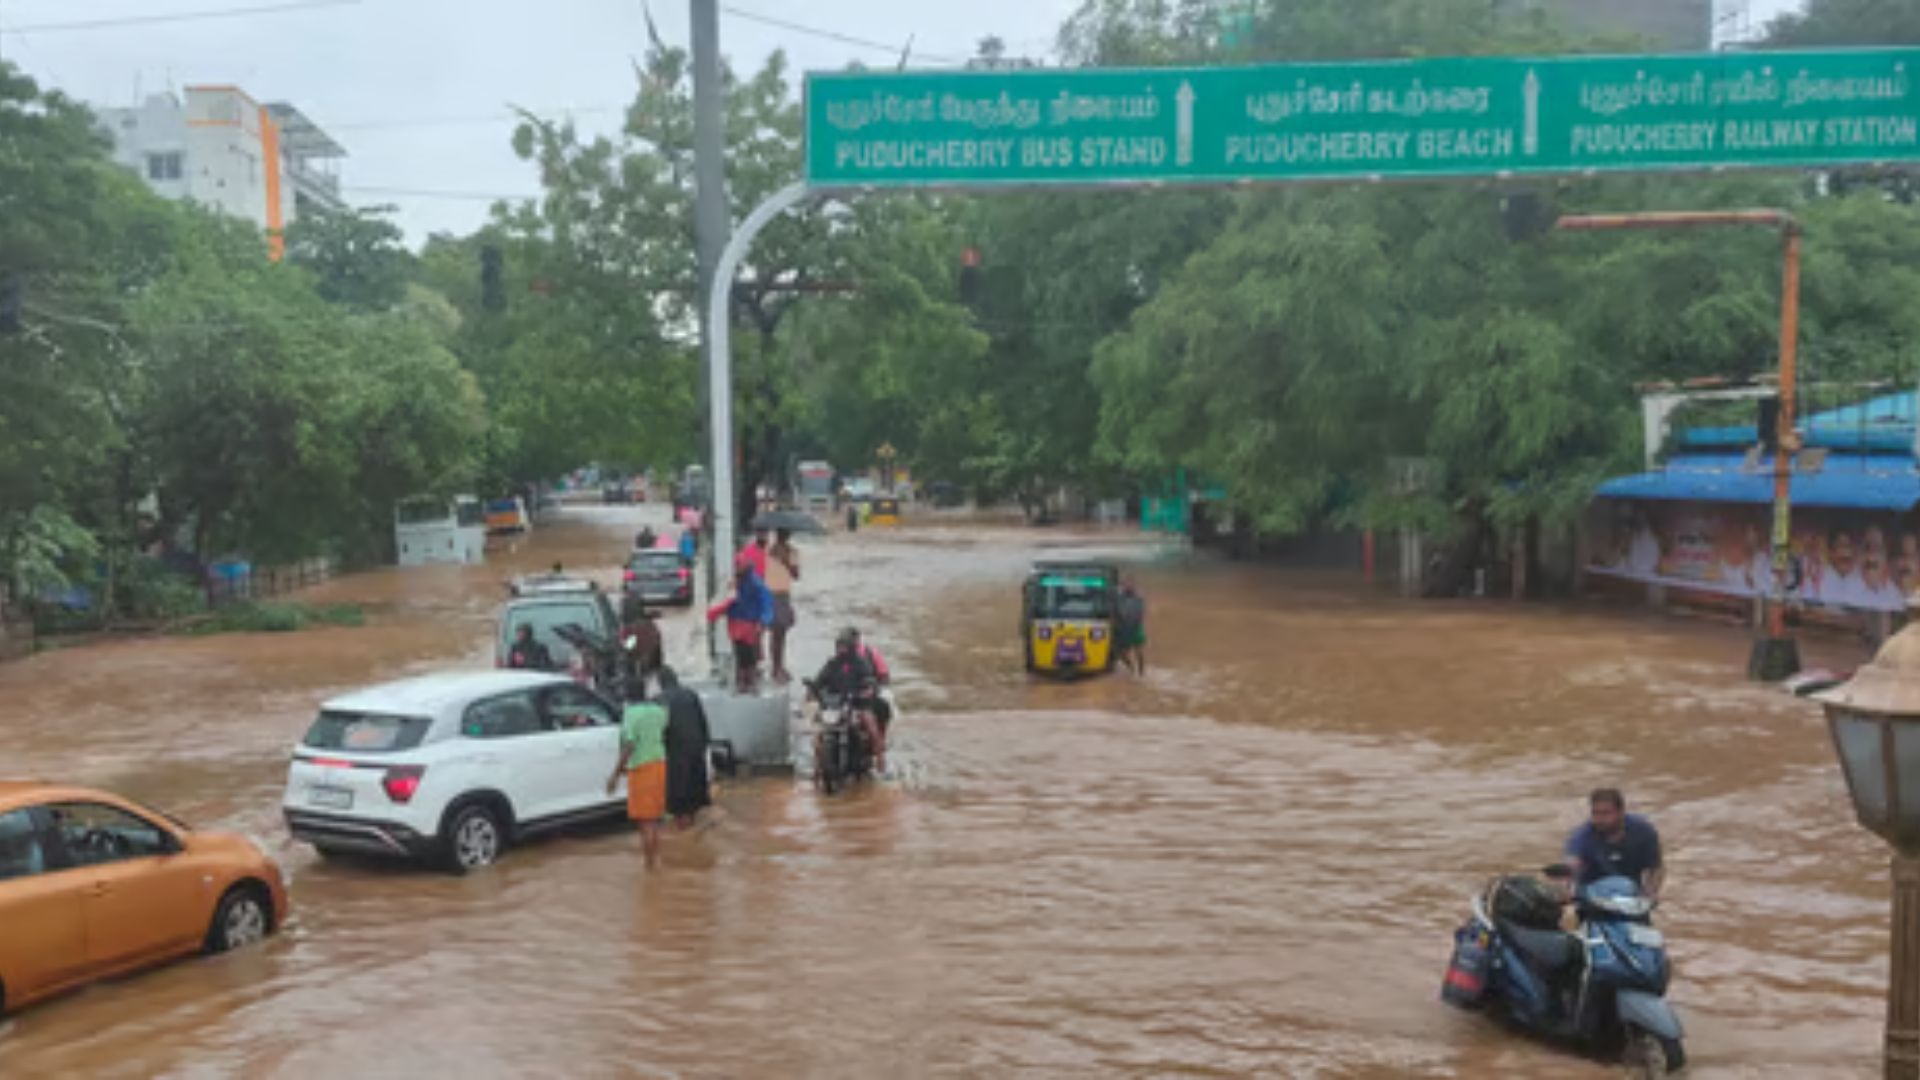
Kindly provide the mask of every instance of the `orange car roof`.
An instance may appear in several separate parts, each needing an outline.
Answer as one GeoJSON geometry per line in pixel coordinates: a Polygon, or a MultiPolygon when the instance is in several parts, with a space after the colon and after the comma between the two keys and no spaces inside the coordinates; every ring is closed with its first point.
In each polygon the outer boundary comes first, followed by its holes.
{"type": "Polygon", "coordinates": [[[114,802],[125,802],[118,797],[98,790],[59,784],[43,781],[14,781],[0,780],[0,812],[26,805],[62,799],[98,799],[114,802]]]}

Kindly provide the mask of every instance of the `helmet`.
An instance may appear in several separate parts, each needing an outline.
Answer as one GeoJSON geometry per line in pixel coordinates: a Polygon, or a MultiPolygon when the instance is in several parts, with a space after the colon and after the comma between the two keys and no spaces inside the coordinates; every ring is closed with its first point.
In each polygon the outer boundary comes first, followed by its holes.
{"type": "Polygon", "coordinates": [[[856,647],[858,643],[858,633],[849,627],[841,631],[835,639],[836,651],[850,649],[856,647]]]}
{"type": "Polygon", "coordinates": [[[852,640],[857,644],[861,637],[861,633],[858,627],[852,625],[848,625],[840,632],[840,637],[852,640]]]}

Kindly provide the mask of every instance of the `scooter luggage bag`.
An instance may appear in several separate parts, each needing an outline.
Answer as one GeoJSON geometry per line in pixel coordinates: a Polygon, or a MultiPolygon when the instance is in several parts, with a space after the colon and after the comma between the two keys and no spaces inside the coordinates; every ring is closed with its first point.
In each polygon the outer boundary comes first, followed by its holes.
{"type": "Polygon", "coordinates": [[[1551,930],[1559,928],[1562,908],[1559,898],[1551,888],[1537,879],[1525,876],[1508,876],[1500,879],[1493,890],[1491,906],[1495,916],[1529,929],[1551,930]]]}
{"type": "Polygon", "coordinates": [[[1456,932],[1456,943],[1443,982],[1441,998],[1448,1003],[1463,1009],[1476,1009],[1485,996],[1492,965],[1491,943],[1484,931],[1475,923],[1469,922],[1456,932]]]}

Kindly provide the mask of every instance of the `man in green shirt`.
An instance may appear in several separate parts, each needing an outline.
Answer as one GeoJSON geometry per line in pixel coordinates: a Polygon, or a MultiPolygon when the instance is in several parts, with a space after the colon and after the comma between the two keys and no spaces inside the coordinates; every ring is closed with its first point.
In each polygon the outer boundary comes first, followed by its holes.
{"type": "Polygon", "coordinates": [[[645,700],[644,681],[632,679],[627,686],[627,701],[622,717],[619,753],[606,786],[609,795],[615,791],[622,775],[626,776],[628,784],[627,805],[629,818],[639,826],[647,868],[657,866],[660,850],[660,824],[666,813],[666,764],[665,733],[668,717],[664,708],[645,700]]]}

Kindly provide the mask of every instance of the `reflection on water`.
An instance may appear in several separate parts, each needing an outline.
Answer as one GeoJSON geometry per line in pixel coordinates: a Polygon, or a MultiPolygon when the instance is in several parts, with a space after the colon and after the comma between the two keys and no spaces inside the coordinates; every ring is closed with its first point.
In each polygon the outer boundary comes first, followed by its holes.
{"type": "MultiPolygon", "coordinates": [[[[30,1011],[0,1032],[0,1073],[10,1076],[268,1076],[995,1075],[1612,1076],[1437,1002],[1449,933],[1482,876],[1548,861],[1592,785],[1618,782],[1664,829],[1673,873],[1666,911],[1697,1076],[1867,1076],[1875,1071],[1885,970],[1885,876],[1878,844],[1855,828],[1817,709],[1740,681],[1745,640],[1722,627],[1590,611],[1361,598],[1348,583],[1186,559],[1124,537],[989,528],[870,531],[809,542],[795,671],[818,666],[838,625],[864,626],[900,671],[899,780],[828,800],[786,781],[727,784],[712,822],[669,839],[664,872],[645,873],[634,835],[614,829],[541,842],[466,880],[367,863],[323,864],[288,842],[276,808],[288,748],[327,693],[416,671],[490,663],[490,621],[505,577],[559,560],[611,583],[642,510],[582,510],[483,567],[381,571],[328,583],[316,597],[369,604],[369,626],[278,635],[124,641],[0,666],[0,772],[97,783],[266,840],[290,869],[297,918],[280,939],[252,953],[172,966],[30,1011]],[[1068,684],[1031,681],[1019,670],[1017,580],[1040,543],[1134,560],[1152,605],[1152,674],[1068,684]]],[[[673,614],[668,639],[689,651],[698,615],[673,614]]]]}

